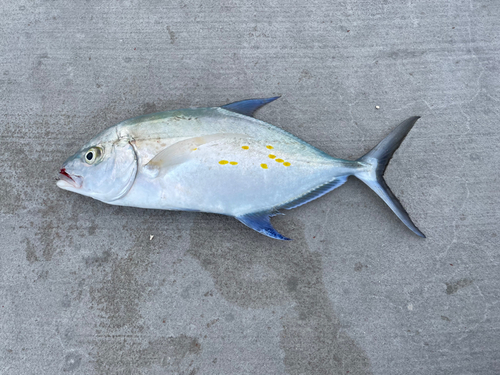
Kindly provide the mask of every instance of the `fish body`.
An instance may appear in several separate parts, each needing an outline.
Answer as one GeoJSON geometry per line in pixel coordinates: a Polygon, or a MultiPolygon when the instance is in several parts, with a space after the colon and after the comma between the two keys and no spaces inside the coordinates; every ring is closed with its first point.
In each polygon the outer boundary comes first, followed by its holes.
{"type": "Polygon", "coordinates": [[[294,208],[319,197],[343,184],[351,174],[360,178],[377,192],[415,233],[424,236],[414,225],[400,204],[385,185],[382,178],[383,170],[377,174],[380,156],[384,169],[394,151],[418,118],[410,118],[398,138],[383,147],[393,149],[389,156],[370,153],[355,161],[334,158],[287,132],[252,116],[257,109],[277,98],[243,100],[220,107],[174,110],[129,119],[103,131],[91,140],[63,164],[61,179],[57,184],[60,188],[89,196],[109,204],[153,209],[199,211],[233,216],[249,227],[272,238],[289,239],[276,232],[269,220],[281,210],[294,208]]]}

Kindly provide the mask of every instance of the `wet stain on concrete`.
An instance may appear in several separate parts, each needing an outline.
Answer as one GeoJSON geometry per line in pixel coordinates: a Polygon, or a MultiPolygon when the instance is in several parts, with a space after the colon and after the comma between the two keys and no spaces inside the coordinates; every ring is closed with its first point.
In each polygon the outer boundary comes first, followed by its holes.
{"type": "Polygon", "coordinates": [[[289,292],[296,292],[297,290],[298,285],[299,281],[298,277],[294,276],[292,276],[288,279],[287,284],[287,288],[289,292]]]}
{"type": "Polygon", "coordinates": [[[26,260],[31,264],[40,261],[50,261],[59,249],[62,254],[64,247],[60,242],[64,241],[63,237],[61,234],[61,225],[55,224],[53,219],[42,219],[42,223],[37,226],[31,239],[31,240],[27,237],[22,241],[25,245],[24,249],[26,256],[26,260]]]}
{"type": "Polygon", "coordinates": [[[186,299],[186,300],[191,298],[194,293],[194,292],[199,291],[199,290],[201,286],[201,282],[200,281],[196,281],[193,283],[185,286],[180,294],[181,298],[186,299]]]}
{"type": "Polygon", "coordinates": [[[84,259],[86,265],[97,275],[102,275],[102,282],[92,282],[98,286],[89,288],[89,295],[92,307],[97,309],[100,321],[96,328],[96,338],[92,341],[91,362],[97,374],[125,374],[148,373],[148,368],[161,367],[165,369],[165,373],[174,373],[187,374],[197,369],[192,367],[192,356],[201,352],[201,345],[197,338],[184,335],[173,337],[162,337],[151,333],[148,324],[141,314],[141,304],[146,302],[154,296],[161,283],[153,285],[149,280],[148,274],[159,253],[167,248],[165,241],[149,241],[149,232],[138,231],[129,250],[122,255],[117,251],[106,250],[84,259]]]}
{"type": "Polygon", "coordinates": [[[32,230],[33,235],[24,239],[25,246],[26,259],[31,263],[39,261],[51,261],[56,253],[63,254],[66,247],[73,243],[73,238],[67,236],[67,231],[71,229],[77,229],[76,223],[77,219],[76,213],[71,212],[65,218],[57,214],[58,210],[57,204],[44,199],[42,207],[39,212],[41,218],[39,223],[32,230]]]}
{"type": "MultiPolygon", "coordinates": [[[[139,306],[147,287],[142,280],[140,276],[147,271],[150,263],[149,258],[149,248],[151,245],[144,241],[144,245],[135,244],[128,252],[126,257],[121,259],[113,259],[111,273],[103,280],[100,287],[90,287],[90,296],[91,300],[104,315],[105,320],[100,323],[108,330],[115,330],[126,326],[142,332],[143,326],[138,323],[142,318],[139,310],[139,306]]],[[[97,256],[86,260],[87,266],[100,266],[103,262],[107,262],[112,258],[111,251],[105,251],[102,256],[97,256]]]]}
{"type": "Polygon", "coordinates": [[[144,114],[148,114],[158,112],[156,104],[153,102],[146,102],[142,107],[142,111],[144,114]]]}
{"type": "Polygon", "coordinates": [[[457,281],[446,283],[446,293],[449,295],[456,293],[459,289],[465,288],[473,283],[473,280],[465,278],[457,281]]]}
{"type": "Polygon", "coordinates": [[[200,215],[191,232],[191,244],[188,254],[199,260],[201,266],[212,275],[216,287],[220,294],[229,301],[243,307],[252,308],[260,308],[274,305],[293,304],[294,310],[282,317],[283,328],[280,338],[280,345],[285,354],[284,363],[288,374],[370,374],[370,363],[366,354],[341,328],[341,323],[334,312],[322,279],[322,265],[321,254],[310,252],[299,224],[287,219],[287,233],[294,241],[279,241],[270,239],[247,229],[231,218],[200,215]],[[252,276],[254,273],[248,271],[257,268],[262,270],[259,277],[252,276]]]}
{"type": "Polygon", "coordinates": [[[201,345],[196,338],[184,335],[175,337],[157,338],[149,340],[146,346],[142,343],[138,341],[132,341],[126,337],[116,338],[101,337],[98,343],[99,355],[94,363],[97,374],[132,374],[143,373],[139,369],[146,369],[155,366],[160,366],[165,369],[166,373],[177,373],[184,374],[196,372],[195,368],[190,368],[191,364],[186,361],[193,356],[199,354],[202,350],[201,345]]]}
{"type": "Polygon", "coordinates": [[[3,204],[0,204],[0,213],[5,214],[15,214],[18,210],[22,208],[22,202],[21,197],[17,190],[13,184],[9,182],[7,178],[0,178],[0,200],[3,204]]]}
{"type": "Polygon", "coordinates": [[[111,259],[112,254],[109,250],[105,250],[100,254],[96,254],[89,257],[85,258],[85,262],[86,266],[91,267],[93,266],[100,267],[108,263],[111,259]]]}
{"type": "Polygon", "coordinates": [[[39,259],[36,253],[36,250],[32,242],[27,239],[24,240],[26,246],[25,249],[26,256],[26,260],[31,264],[38,261],[39,259]]]}
{"type": "MultiPolygon", "coordinates": [[[[26,147],[24,139],[31,136],[23,133],[22,127],[16,127],[11,124],[2,129],[1,136],[12,140],[12,146],[6,150],[7,162],[0,173],[0,197],[2,201],[0,208],[0,213],[19,215],[26,217],[31,216],[30,220],[22,221],[19,227],[25,235],[21,241],[25,246],[26,260],[31,264],[42,261],[50,261],[57,252],[63,253],[68,240],[64,235],[68,225],[72,224],[71,218],[62,218],[59,202],[56,202],[49,198],[52,192],[47,188],[49,179],[51,188],[54,182],[49,176],[47,165],[53,162],[44,160],[43,155],[36,146],[26,147]]],[[[49,145],[42,149],[48,154],[53,155],[49,145]]],[[[38,124],[40,128],[44,128],[44,124],[38,124]]],[[[52,171],[56,171],[55,167],[52,171]]]]}

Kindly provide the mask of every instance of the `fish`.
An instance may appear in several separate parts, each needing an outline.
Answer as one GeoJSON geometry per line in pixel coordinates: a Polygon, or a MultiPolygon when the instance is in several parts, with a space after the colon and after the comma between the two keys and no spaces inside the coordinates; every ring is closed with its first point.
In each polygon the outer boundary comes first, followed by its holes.
{"type": "Polygon", "coordinates": [[[119,123],[102,131],[62,164],[57,183],[59,188],[93,198],[107,204],[152,209],[204,212],[232,216],[248,227],[273,239],[290,240],[272,226],[270,218],[319,198],[344,184],[350,175],[358,178],[374,191],[409,229],[422,238],[426,237],[415,225],[399,201],[391,191],[383,178],[384,172],[393,154],[420,117],[414,116],[402,122],[368,153],[355,160],[346,160],[333,157],[282,129],[253,117],[254,113],[263,106],[279,98],[279,97],[243,100],[216,107],[179,109],[139,116],[119,123]]]}

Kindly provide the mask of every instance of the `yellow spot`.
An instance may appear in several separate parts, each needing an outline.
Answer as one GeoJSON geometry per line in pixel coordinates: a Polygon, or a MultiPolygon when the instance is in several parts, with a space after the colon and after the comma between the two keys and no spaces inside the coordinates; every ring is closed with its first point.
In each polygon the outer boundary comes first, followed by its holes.
{"type": "Polygon", "coordinates": [[[249,149],[249,146],[245,146],[247,145],[243,146],[242,145],[242,149],[247,150],[249,149]]]}
{"type": "Polygon", "coordinates": [[[228,164],[235,165],[239,164],[238,163],[234,161],[232,161],[228,164]]]}
{"type": "Polygon", "coordinates": [[[288,162],[284,162],[283,165],[286,167],[290,166],[292,164],[288,162]]]}
{"type": "Polygon", "coordinates": [[[270,156],[268,157],[272,159],[276,158],[276,156],[272,154],[267,155],[270,156]]]}
{"type": "Polygon", "coordinates": [[[269,149],[273,149],[273,146],[269,145],[267,145],[266,148],[269,149]]]}
{"type": "Polygon", "coordinates": [[[218,164],[224,165],[230,163],[226,160],[222,160],[218,162],[220,163],[218,164]]]}
{"type": "Polygon", "coordinates": [[[275,159],[276,162],[281,163],[285,160],[281,159],[277,158],[279,159],[275,159]]]}
{"type": "Polygon", "coordinates": [[[261,167],[264,169],[268,169],[268,168],[267,164],[261,164],[261,167]]]}
{"type": "Polygon", "coordinates": [[[194,148],[194,149],[191,150],[194,151],[198,150],[198,148],[194,148]]]}

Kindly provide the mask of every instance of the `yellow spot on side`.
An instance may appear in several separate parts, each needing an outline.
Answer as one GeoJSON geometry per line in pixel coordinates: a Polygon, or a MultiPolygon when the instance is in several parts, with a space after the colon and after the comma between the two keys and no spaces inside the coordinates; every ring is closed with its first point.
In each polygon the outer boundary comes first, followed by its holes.
{"type": "Polygon", "coordinates": [[[266,148],[269,149],[273,149],[273,146],[269,145],[267,145],[266,148]]]}
{"type": "Polygon", "coordinates": [[[278,159],[280,158],[274,160],[279,163],[281,163],[285,161],[282,159],[278,159]]]}
{"type": "Polygon", "coordinates": [[[276,158],[276,156],[272,154],[267,155],[270,156],[268,157],[272,159],[276,158]]]}
{"type": "Polygon", "coordinates": [[[218,162],[220,163],[218,164],[224,165],[230,163],[226,160],[222,160],[218,162]]]}
{"type": "Polygon", "coordinates": [[[243,146],[242,145],[242,149],[247,150],[249,149],[249,146],[245,146],[247,145],[243,146]]]}
{"type": "Polygon", "coordinates": [[[286,167],[290,166],[292,164],[288,162],[284,162],[283,165],[286,167]]]}
{"type": "Polygon", "coordinates": [[[239,162],[231,161],[229,164],[233,165],[237,165],[238,163],[239,162]]]}
{"type": "Polygon", "coordinates": [[[261,164],[261,167],[264,169],[268,169],[268,168],[267,164],[261,164]]]}
{"type": "Polygon", "coordinates": [[[194,151],[198,150],[198,148],[194,148],[194,149],[191,150],[194,151]]]}

